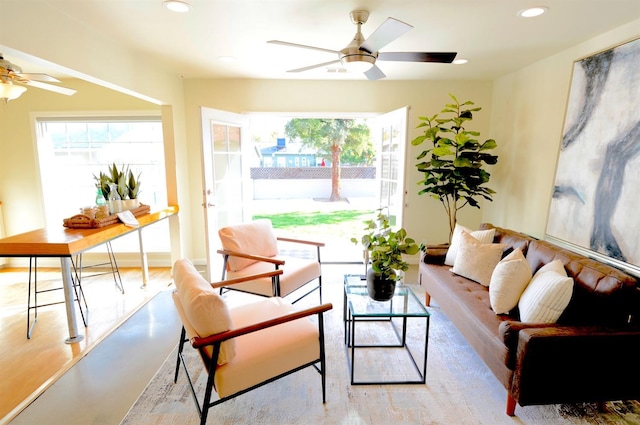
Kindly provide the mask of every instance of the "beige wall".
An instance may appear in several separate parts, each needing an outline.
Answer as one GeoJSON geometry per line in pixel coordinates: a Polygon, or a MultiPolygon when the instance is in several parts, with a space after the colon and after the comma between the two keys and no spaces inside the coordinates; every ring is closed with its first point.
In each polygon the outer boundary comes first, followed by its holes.
{"type": "MultiPolygon", "coordinates": [[[[71,18],[44,2],[2,2],[0,17],[0,51],[11,56],[42,62],[71,76],[112,90],[121,95],[117,109],[121,109],[134,99],[146,101],[146,108],[161,108],[164,130],[168,201],[181,205],[183,210],[188,212],[190,202],[186,185],[188,168],[184,136],[186,132],[182,80],[181,76],[169,71],[160,63],[111,39],[105,38],[82,23],[71,18]],[[132,98],[125,100],[124,94],[132,98]]],[[[77,94],[67,99],[58,95],[46,104],[30,105],[27,100],[20,98],[10,104],[14,113],[0,110],[0,123],[20,121],[20,139],[30,130],[27,123],[29,110],[56,110],[64,104],[71,110],[101,110],[110,108],[110,95],[106,90],[90,99],[77,94]],[[24,113],[18,114],[18,104],[24,105],[24,113]]],[[[18,204],[25,212],[25,216],[20,218],[19,228],[35,228],[41,225],[41,207],[32,194],[37,193],[38,187],[30,186],[26,192],[11,189],[9,195],[0,185],[0,196],[5,204],[18,204]]],[[[192,255],[188,250],[192,244],[190,222],[180,223],[178,217],[170,220],[172,235],[172,258],[192,255]]],[[[16,149],[11,143],[15,133],[9,133],[7,125],[0,127],[0,153],[20,163],[28,164],[36,160],[33,150],[16,149]]],[[[92,89],[86,88],[87,94],[92,89]]]]}
{"type": "MultiPolygon", "coordinates": [[[[572,63],[576,59],[640,35],[640,21],[636,21],[494,81],[360,81],[356,82],[221,80],[182,80],[179,76],[168,72],[158,63],[109,40],[50,8],[43,2],[4,2],[0,22],[0,47],[7,53],[37,57],[61,66],[71,75],[133,96],[129,100],[74,80],[64,81],[70,85],[80,84],[84,92],[69,98],[30,90],[21,98],[0,109],[0,200],[4,203],[6,227],[13,233],[41,226],[42,220],[36,162],[29,118],[29,112],[41,110],[149,109],[160,105],[165,129],[169,198],[180,205],[180,231],[171,246],[194,260],[205,257],[202,235],[200,132],[200,106],[239,112],[363,112],[382,113],[407,105],[411,106],[410,139],[416,136],[417,116],[438,113],[451,91],[461,99],[471,99],[484,109],[476,115],[473,128],[481,132],[483,138],[495,138],[499,144],[500,163],[490,169],[493,177],[490,186],[498,192],[492,203],[484,203],[482,211],[467,207],[459,219],[470,228],[485,220],[540,236],[544,232],[572,63]],[[31,96],[48,96],[46,103],[31,103],[31,96]]],[[[418,195],[415,183],[419,178],[414,166],[416,154],[423,149],[409,147],[406,182],[408,190],[406,220],[410,234],[426,242],[446,241],[447,228],[443,210],[437,201],[418,195]]],[[[178,221],[173,220],[172,227],[177,229],[178,221]]]]}
{"type": "Polygon", "coordinates": [[[154,111],[160,116],[160,107],[145,101],[79,80],[65,80],[63,84],[78,91],[74,96],[66,96],[34,88],[28,89],[19,99],[9,102],[0,113],[0,192],[4,205],[5,227],[7,235],[11,235],[35,229],[43,226],[45,222],[43,207],[41,200],[41,188],[35,134],[31,118],[31,114],[82,111],[127,111],[131,110],[154,111]]]}
{"type": "MultiPolygon", "coordinates": [[[[484,109],[474,118],[473,129],[480,131],[485,138],[491,137],[489,133],[492,87],[490,82],[474,82],[446,81],[428,82],[406,81],[300,81],[260,80],[185,80],[185,105],[187,113],[187,132],[188,148],[191,167],[189,173],[190,198],[195,199],[201,196],[202,189],[200,155],[200,106],[240,113],[245,112],[316,112],[321,113],[344,112],[384,113],[407,105],[411,106],[409,127],[411,140],[420,134],[415,128],[418,123],[417,116],[432,115],[440,111],[450,99],[447,93],[453,93],[461,100],[472,100],[484,109]]],[[[406,184],[408,192],[405,220],[408,232],[417,240],[444,242],[448,237],[448,227],[444,210],[438,202],[428,197],[417,195],[419,175],[415,170],[415,157],[426,147],[422,146],[417,148],[409,147],[408,154],[406,184]]],[[[479,209],[462,214],[461,221],[475,227],[480,221],[479,209]]],[[[195,229],[203,227],[203,212],[194,207],[189,218],[195,229]]],[[[204,241],[195,239],[193,248],[196,258],[204,258],[204,241]]]]}
{"type": "Polygon", "coordinates": [[[485,204],[482,219],[504,227],[513,228],[538,237],[544,236],[548,209],[551,198],[572,69],[574,61],[633,39],[640,37],[640,19],[615,30],[586,41],[563,52],[495,80],[494,85],[491,130],[498,142],[500,159],[495,171],[493,187],[498,193],[494,202],[485,204]]]}

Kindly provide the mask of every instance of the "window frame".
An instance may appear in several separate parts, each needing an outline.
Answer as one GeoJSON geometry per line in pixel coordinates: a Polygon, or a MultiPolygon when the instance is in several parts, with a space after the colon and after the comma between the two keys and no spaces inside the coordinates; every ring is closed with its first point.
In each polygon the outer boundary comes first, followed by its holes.
{"type": "MultiPolygon", "coordinates": [[[[45,226],[59,225],[47,217],[47,208],[43,178],[42,161],[47,160],[42,156],[46,153],[41,150],[42,136],[42,124],[49,122],[76,122],[80,123],[95,122],[115,122],[120,121],[125,122],[138,121],[145,122],[152,121],[163,125],[162,115],[161,111],[151,110],[137,110],[133,111],[71,111],[49,112],[34,112],[30,113],[31,128],[33,129],[34,152],[36,161],[37,179],[39,191],[38,198],[41,203],[41,209],[45,226]]],[[[154,247],[154,252],[165,253],[171,250],[168,223],[150,227],[145,233],[145,239],[149,238],[154,241],[148,245],[154,247]]],[[[121,238],[113,242],[114,250],[118,252],[139,252],[138,238],[134,235],[121,238]]],[[[160,185],[166,200],[168,195],[166,185],[166,161],[164,149],[164,140],[162,140],[162,146],[160,154],[162,155],[161,172],[165,179],[165,183],[160,185]]],[[[144,193],[144,174],[141,178],[144,193]]],[[[95,174],[108,171],[100,169],[95,174]]],[[[78,209],[83,205],[77,205],[78,209]]],[[[75,211],[72,207],[69,211],[75,211]]]]}

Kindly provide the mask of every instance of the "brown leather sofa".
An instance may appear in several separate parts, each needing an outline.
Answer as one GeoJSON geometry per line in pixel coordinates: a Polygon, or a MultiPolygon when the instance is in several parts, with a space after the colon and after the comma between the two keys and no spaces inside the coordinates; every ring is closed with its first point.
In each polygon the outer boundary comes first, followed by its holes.
{"type": "MultiPolygon", "coordinates": [[[[517,307],[507,315],[496,315],[491,308],[487,287],[452,273],[450,266],[443,265],[446,247],[429,247],[419,263],[419,278],[426,291],[426,305],[432,297],[507,390],[506,414],[514,416],[516,404],[525,405],[595,402],[604,407],[604,401],[640,399],[640,306],[638,282],[635,278],[611,266],[544,241],[510,230],[496,227],[494,242],[506,244],[505,253],[517,247],[521,248],[533,272],[550,261],[560,258],[568,275],[574,279],[574,291],[570,302],[556,324],[520,323],[517,307]]],[[[490,224],[482,224],[481,229],[495,227],[490,224]]]]}

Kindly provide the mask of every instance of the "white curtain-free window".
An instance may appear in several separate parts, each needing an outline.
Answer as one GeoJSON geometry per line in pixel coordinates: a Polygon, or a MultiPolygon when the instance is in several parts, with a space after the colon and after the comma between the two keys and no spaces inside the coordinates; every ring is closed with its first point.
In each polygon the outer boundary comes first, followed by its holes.
{"type": "MultiPolygon", "coordinates": [[[[56,117],[36,117],[37,144],[43,200],[47,226],[61,226],[63,219],[79,213],[82,207],[95,205],[97,188],[94,176],[98,176],[101,171],[107,173],[110,166],[115,163],[119,169],[127,165],[136,176],[140,175],[141,189],[138,197],[141,203],[159,207],[167,205],[162,124],[160,116],[56,116],[56,117]]],[[[160,223],[145,229],[145,240],[152,239],[148,244],[155,251],[169,251],[168,226],[160,223]]],[[[139,250],[136,237],[124,237],[114,243],[114,250],[132,252],[139,250]]]]}

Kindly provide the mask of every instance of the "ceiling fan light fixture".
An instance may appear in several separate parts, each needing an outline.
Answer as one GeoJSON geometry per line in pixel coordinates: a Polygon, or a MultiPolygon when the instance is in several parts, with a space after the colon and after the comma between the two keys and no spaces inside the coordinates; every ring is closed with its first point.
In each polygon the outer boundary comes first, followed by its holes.
{"type": "Polygon", "coordinates": [[[549,8],[545,6],[536,6],[538,7],[533,7],[525,9],[522,10],[518,12],[518,16],[526,18],[530,18],[539,16],[545,13],[549,10],[549,8]]]}
{"type": "Polygon", "coordinates": [[[463,58],[458,58],[460,59],[455,59],[452,63],[456,65],[460,65],[468,63],[468,60],[463,58]]]}
{"type": "Polygon", "coordinates": [[[185,13],[189,11],[193,7],[188,3],[183,1],[177,0],[167,0],[163,2],[163,6],[169,10],[174,12],[181,13],[185,13]]]}
{"type": "Polygon", "coordinates": [[[21,96],[27,89],[25,87],[4,82],[0,82],[0,99],[5,101],[6,104],[9,100],[13,100],[21,96]]]}
{"type": "Polygon", "coordinates": [[[344,68],[345,68],[350,72],[357,73],[361,73],[365,72],[369,70],[374,66],[376,57],[368,54],[349,54],[341,57],[341,62],[344,68]]]}

